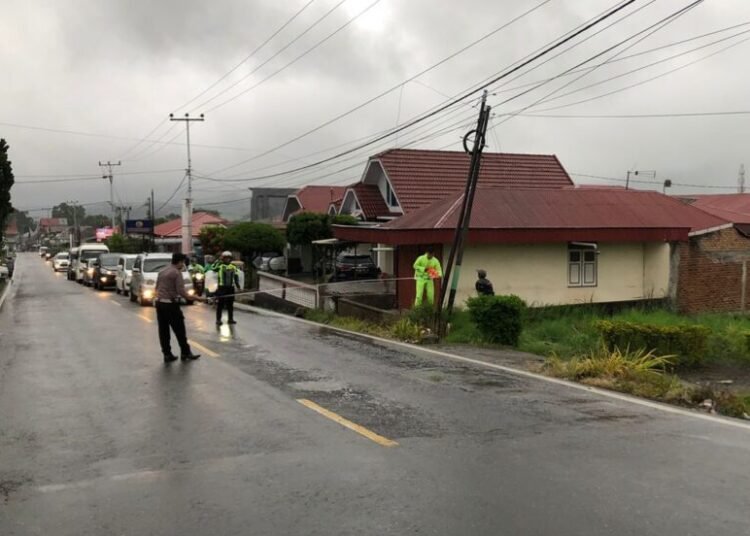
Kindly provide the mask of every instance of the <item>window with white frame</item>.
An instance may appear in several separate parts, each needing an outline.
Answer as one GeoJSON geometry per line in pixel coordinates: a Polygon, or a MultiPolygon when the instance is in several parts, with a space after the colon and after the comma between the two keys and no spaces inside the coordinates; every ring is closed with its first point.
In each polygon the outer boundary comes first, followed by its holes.
{"type": "Polygon", "coordinates": [[[389,181],[386,180],[385,186],[386,188],[386,201],[389,207],[399,207],[398,202],[396,198],[395,193],[392,188],[389,181]]]}
{"type": "Polygon", "coordinates": [[[568,250],[568,286],[573,287],[592,287],[597,286],[598,280],[598,253],[596,249],[592,247],[570,247],[568,250]]]}

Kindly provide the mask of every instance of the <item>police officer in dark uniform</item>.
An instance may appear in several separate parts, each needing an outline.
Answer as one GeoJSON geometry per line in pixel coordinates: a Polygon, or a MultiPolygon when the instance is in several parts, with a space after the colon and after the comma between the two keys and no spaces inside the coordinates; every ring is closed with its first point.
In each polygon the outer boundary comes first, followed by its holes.
{"type": "Polygon", "coordinates": [[[494,289],[492,284],[487,278],[487,272],[483,269],[477,270],[478,278],[475,284],[475,288],[479,296],[494,296],[494,289]]]}
{"type": "Polygon", "coordinates": [[[222,311],[226,308],[228,315],[228,324],[236,324],[233,317],[233,309],[235,288],[239,289],[239,278],[237,266],[231,263],[232,259],[232,254],[228,250],[222,253],[220,262],[214,264],[214,270],[217,274],[218,284],[216,292],[217,303],[216,314],[216,326],[222,325],[222,311]]]}

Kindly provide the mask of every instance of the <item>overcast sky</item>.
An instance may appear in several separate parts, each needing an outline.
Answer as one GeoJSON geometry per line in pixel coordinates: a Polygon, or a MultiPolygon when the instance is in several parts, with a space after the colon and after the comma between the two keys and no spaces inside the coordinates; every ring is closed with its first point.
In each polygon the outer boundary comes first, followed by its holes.
{"type": "MultiPolygon", "coordinates": [[[[100,160],[123,161],[115,170],[117,199],[136,208],[154,188],[158,207],[175,192],[186,167],[184,123],[169,123],[168,114],[205,114],[205,123],[192,123],[193,165],[199,177],[254,180],[219,182],[199,178],[194,182],[196,205],[234,199],[215,208],[237,216],[246,210],[249,185],[345,184],[359,178],[367,157],[391,146],[460,149],[460,138],[476,115],[473,99],[387,140],[304,172],[258,180],[261,176],[315,162],[354,145],[354,141],[394,127],[507,70],[510,65],[616,4],[614,0],[551,0],[495,35],[347,117],[295,142],[289,141],[396,85],[543,2],[535,0],[357,0],[329,0],[2,0],[0,23],[0,136],[8,140],[17,183],[12,192],[14,205],[22,209],[47,207],[67,199],[89,204],[110,199],[105,180],[67,181],[75,175],[98,177],[100,160]],[[226,75],[307,4],[305,10],[243,64],[226,75]],[[311,48],[351,20],[349,24],[319,46],[311,48]],[[67,182],[30,183],[41,179],[67,182]],[[20,126],[66,131],[34,130],[20,126]]],[[[525,114],[584,116],[750,111],[750,75],[745,67],[750,44],[750,4],[747,0],[708,0],[640,42],[633,40],[585,65],[618,59],[593,70],[565,76],[518,97],[532,83],[553,77],[653,24],[690,3],[686,0],[637,0],[619,14],[557,51],[563,51],[620,18],[625,19],[532,71],[543,59],[527,67],[519,79],[492,84],[489,102],[495,111],[489,151],[555,153],[569,172],[624,179],[627,170],[656,170],[656,179],[640,174],[655,189],[667,178],[681,184],[729,187],[725,189],[674,187],[672,193],[732,192],[742,162],[750,166],[749,115],[696,117],[616,118],[529,117],[525,114]],[[716,34],[626,59],[621,58],[721,30],[716,34]],[[602,98],[549,111],[542,111],[633,86],[602,98]],[[692,62],[696,63],[649,82],[640,83],[692,62]],[[504,115],[535,104],[519,116],[504,115]],[[666,60],[638,72],[626,73],[661,60],[666,60]]],[[[184,186],[161,211],[177,211],[184,186]]],[[[617,184],[576,175],[576,182],[617,184]]]]}

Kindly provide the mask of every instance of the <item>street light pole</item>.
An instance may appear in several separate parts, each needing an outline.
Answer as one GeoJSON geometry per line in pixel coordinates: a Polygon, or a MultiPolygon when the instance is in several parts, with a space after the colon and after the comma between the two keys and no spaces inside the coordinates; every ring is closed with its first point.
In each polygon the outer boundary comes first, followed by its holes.
{"type": "Polygon", "coordinates": [[[187,112],[184,117],[180,118],[175,117],[170,113],[170,121],[183,121],[186,125],[187,147],[187,166],[186,173],[188,181],[188,186],[187,197],[184,201],[182,213],[182,253],[188,255],[192,255],[192,168],[190,142],[190,123],[193,121],[204,121],[204,115],[202,114],[198,117],[191,118],[187,112]]]}

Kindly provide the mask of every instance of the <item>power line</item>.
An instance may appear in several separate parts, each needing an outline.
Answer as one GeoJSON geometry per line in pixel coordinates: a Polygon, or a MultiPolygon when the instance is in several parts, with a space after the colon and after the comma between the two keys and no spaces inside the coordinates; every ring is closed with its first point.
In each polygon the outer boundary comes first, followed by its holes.
{"type": "Polygon", "coordinates": [[[664,77],[681,70],[696,64],[744,43],[750,40],[750,37],[722,48],[719,50],[690,62],[655,76],[627,86],[582,100],[557,106],[540,109],[539,112],[543,112],[552,111],[582,104],[607,97],[648,83],[664,77]]]}
{"type": "Polygon", "coordinates": [[[156,208],[156,212],[160,211],[163,208],[168,205],[169,202],[177,195],[188,176],[187,172],[182,178],[178,185],[173,192],[165,202],[161,204],[157,210],[156,208]]]}
{"type": "Polygon", "coordinates": [[[311,47],[280,68],[259,81],[259,82],[212,107],[207,110],[207,113],[218,109],[233,101],[256,88],[285,70],[292,65],[312,52],[342,31],[371,9],[375,7],[382,0],[374,0],[374,1],[334,31],[316,43],[311,47]]]}
{"type": "Polygon", "coordinates": [[[529,114],[515,114],[521,117],[555,119],[637,119],[660,118],[706,117],[729,116],[750,115],[750,110],[737,110],[735,111],[725,111],[691,112],[660,113],[642,114],[605,114],[571,115],[539,114],[535,113],[529,114]]]}
{"type": "MultiPolygon", "coordinates": [[[[672,181],[672,186],[677,186],[694,188],[715,189],[725,189],[736,190],[736,185],[732,186],[714,185],[707,185],[684,183],[672,181]]],[[[590,178],[615,182],[620,182],[625,183],[627,179],[621,178],[589,174],[569,172],[569,174],[574,176],[590,178]]],[[[660,186],[660,184],[650,181],[638,180],[630,179],[629,182],[634,183],[632,182],[656,186],[660,186]]]]}
{"type": "MultiPolygon", "coordinates": [[[[469,98],[483,88],[474,88],[432,111],[408,122],[399,127],[392,129],[387,133],[353,148],[311,164],[282,172],[268,175],[262,178],[271,178],[306,169],[334,160],[358,150],[369,146],[424,121],[429,118],[434,116],[469,98]]],[[[618,13],[637,0],[627,0],[593,21],[586,24],[581,28],[514,67],[491,80],[488,84],[492,84],[507,77],[540,58],[562,46],[571,40],[618,13]]],[[[236,167],[244,162],[224,168],[216,173],[236,167]]],[[[226,179],[228,183],[232,179],[226,179]]]]}
{"type": "MultiPolygon", "coordinates": [[[[232,89],[241,83],[277,57],[327,18],[342,5],[348,0],[342,0],[331,8],[302,32],[267,59],[244,76],[228,87],[224,89],[217,94],[198,105],[194,108],[202,108],[211,102],[232,89]]],[[[236,98],[236,96],[207,111],[209,112],[219,107],[236,98]]]]}
{"type": "Polygon", "coordinates": [[[207,93],[223,81],[253,57],[288,26],[302,14],[315,0],[310,0],[300,9],[248,55],[222,76],[204,90],[182,105],[177,108],[184,109],[198,99],[207,93]]]}

